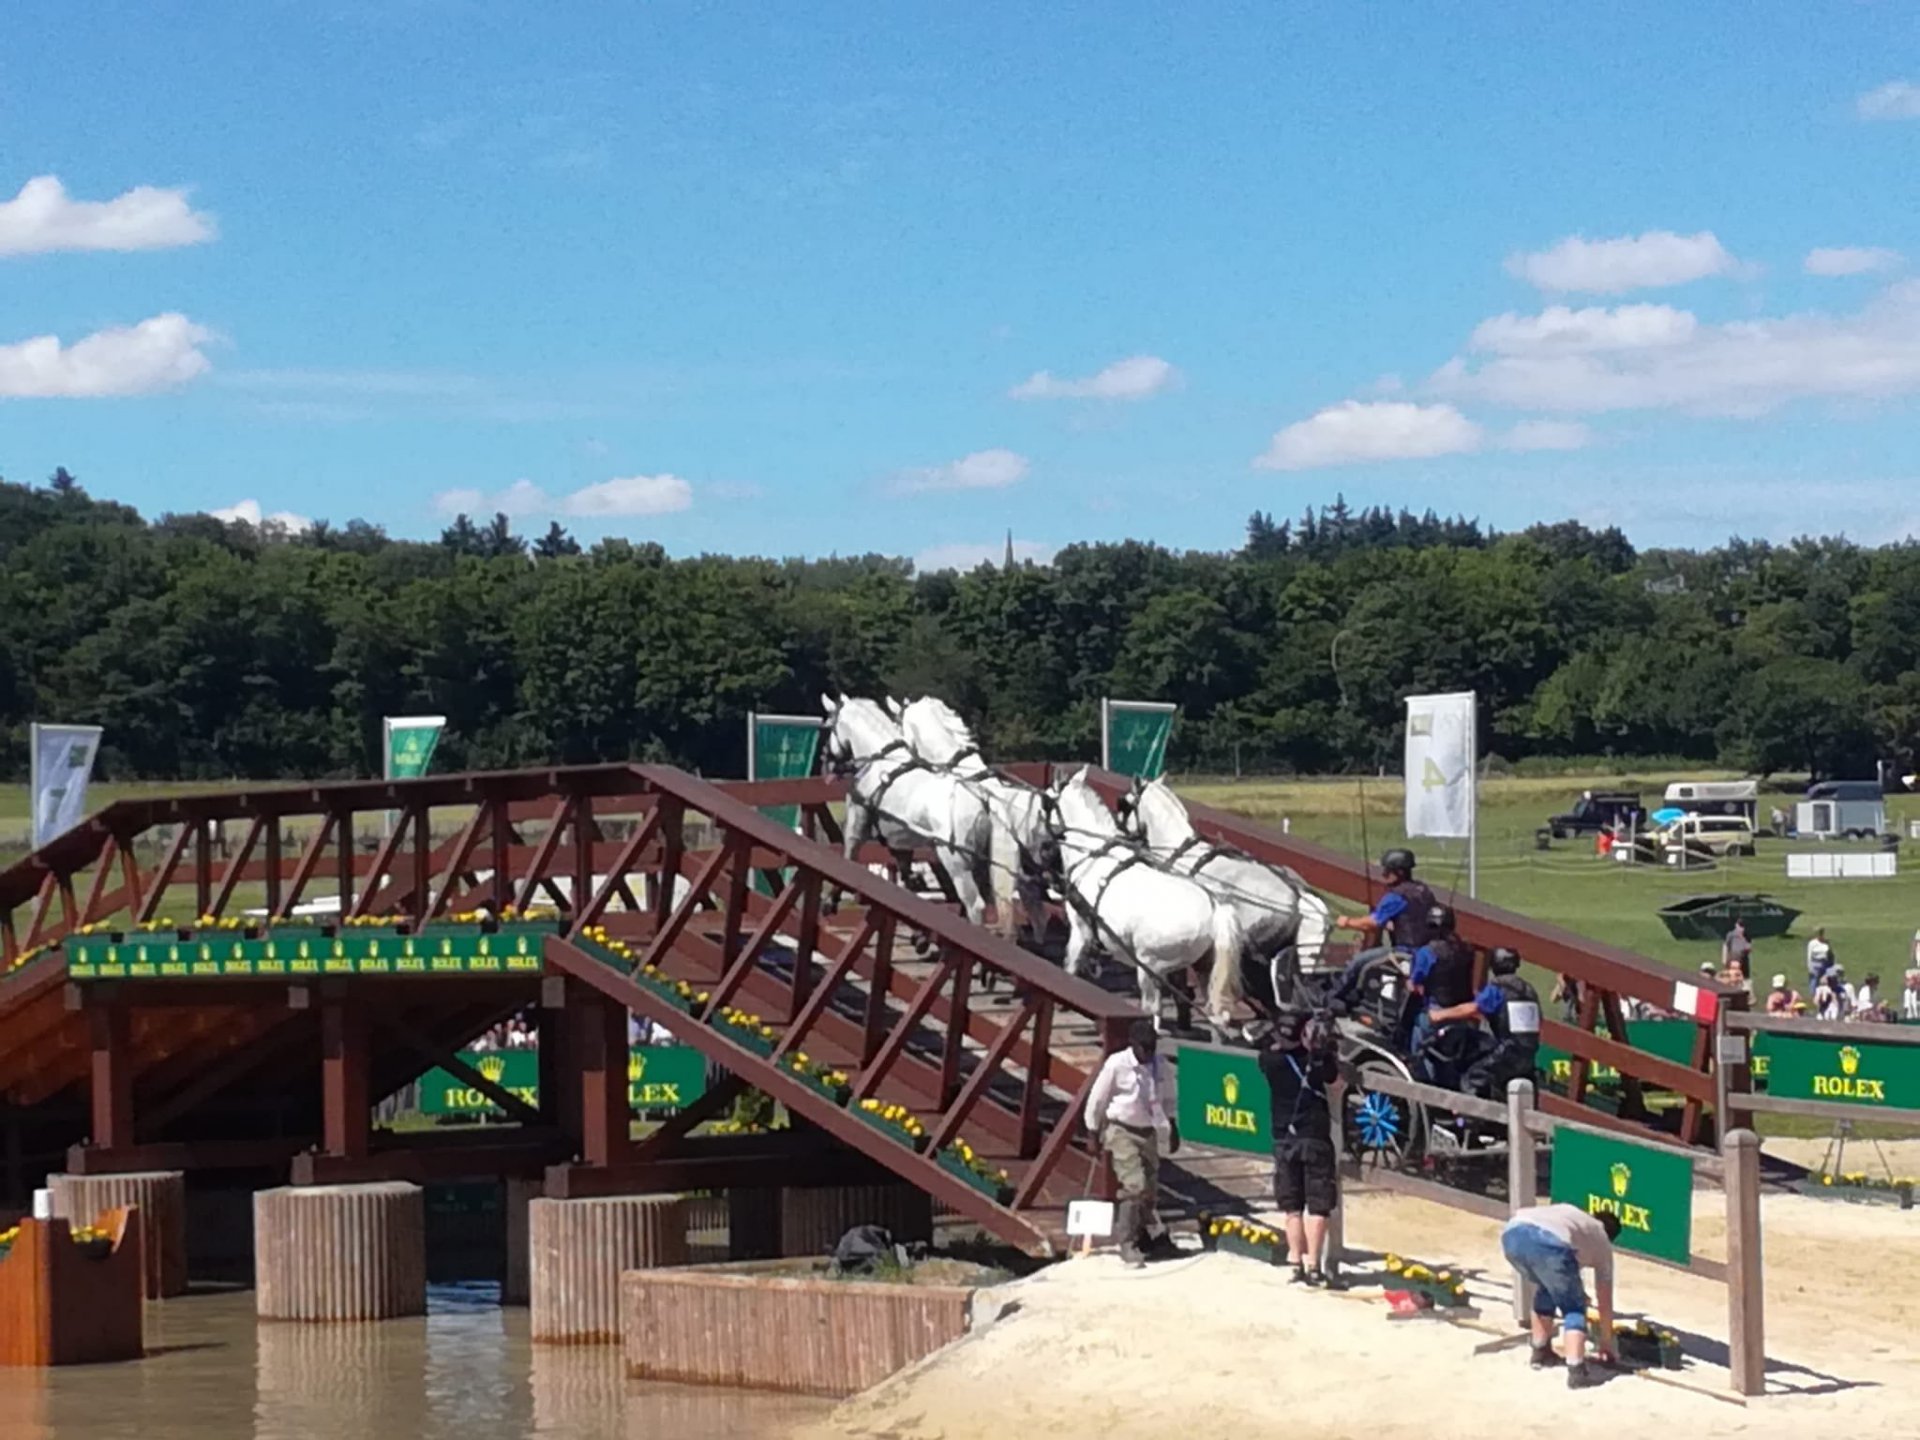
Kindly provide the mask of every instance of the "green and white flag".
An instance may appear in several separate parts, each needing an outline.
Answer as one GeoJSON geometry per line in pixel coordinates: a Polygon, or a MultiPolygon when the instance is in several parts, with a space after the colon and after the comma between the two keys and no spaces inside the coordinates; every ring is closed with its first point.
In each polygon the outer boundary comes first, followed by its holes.
{"type": "Polygon", "coordinates": [[[1172,703],[1102,699],[1102,767],[1126,776],[1147,779],[1159,778],[1165,770],[1167,748],[1178,707],[1172,703]]]}
{"type": "Polygon", "coordinates": [[[77,825],[84,816],[87,791],[102,729],[98,726],[33,723],[30,728],[30,778],[32,846],[36,850],[77,825]]]}
{"type": "Polygon", "coordinates": [[[415,716],[411,717],[386,717],[383,723],[384,777],[388,779],[411,779],[425,775],[429,769],[441,734],[447,723],[444,716],[415,716]]]}
{"type": "MultiPolygon", "coordinates": [[[[748,714],[748,778],[753,781],[804,778],[813,774],[817,762],[824,721],[816,717],[748,714]]],[[[800,807],[796,805],[760,806],[762,812],[790,829],[800,829],[800,807]]],[[[752,881],[764,893],[767,887],[757,872],[752,881]]]]}

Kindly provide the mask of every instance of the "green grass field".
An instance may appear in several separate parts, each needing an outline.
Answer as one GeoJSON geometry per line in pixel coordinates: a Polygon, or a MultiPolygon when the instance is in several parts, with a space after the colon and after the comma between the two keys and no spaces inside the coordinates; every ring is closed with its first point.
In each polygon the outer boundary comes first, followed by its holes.
{"type": "MultiPolygon", "coordinates": [[[[1758,856],[1689,875],[1650,866],[1627,866],[1595,858],[1590,841],[1556,842],[1548,852],[1534,849],[1534,833],[1550,814],[1565,811],[1584,788],[1638,788],[1652,806],[1672,776],[1651,775],[1623,782],[1615,777],[1488,780],[1481,788],[1479,898],[1690,970],[1719,956],[1717,944],[1672,939],[1655,913],[1660,907],[1686,895],[1726,891],[1767,893],[1802,912],[1788,936],[1755,943],[1754,974],[1761,987],[1778,971],[1804,992],[1804,942],[1821,925],[1853,980],[1877,970],[1887,989],[1897,992],[1920,920],[1920,873],[1905,866],[1895,879],[1788,881],[1784,857],[1790,849],[1818,849],[1818,844],[1761,839],[1758,856]]],[[[1194,778],[1177,782],[1182,795],[1277,826],[1284,816],[1297,836],[1352,853],[1375,854],[1393,844],[1408,843],[1421,858],[1424,878],[1437,890],[1466,892],[1465,844],[1457,841],[1407,840],[1402,829],[1402,787],[1397,780],[1364,781],[1365,821],[1362,825],[1362,785],[1354,781],[1223,781],[1194,778]]],[[[1903,831],[1909,816],[1920,817],[1920,795],[1889,798],[1889,825],[1903,831]]]]}

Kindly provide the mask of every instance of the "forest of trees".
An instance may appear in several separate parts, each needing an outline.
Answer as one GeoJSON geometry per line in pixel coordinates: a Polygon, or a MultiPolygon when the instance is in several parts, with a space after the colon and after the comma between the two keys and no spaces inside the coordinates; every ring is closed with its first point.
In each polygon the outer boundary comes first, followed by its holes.
{"type": "Polygon", "coordinates": [[[732,776],[743,769],[746,710],[815,711],[820,691],[944,695],[977,723],[989,754],[1008,759],[1097,754],[1097,700],[1105,694],[1179,702],[1174,768],[1318,773],[1396,762],[1405,693],[1472,688],[1483,698],[1483,750],[1500,755],[1663,755],[1752,769],[1871,775],[1877,756],[1911,768],[1920,727],[1920,545],[1863,548],[1840,539],[1636,552],[1623,535],[1567,522],[1499,535],[1472,521],[1332,505],[1290,522],[1255,513],[1238,552],[1181,554],[1138,542],[1069,546],[1049,564],[916,576],[909,562],[877,556],[809,561],[667,556],[657,545],[608,539],[585,550],[556,524],[535,540],[461,516],[436,543],[399,541],[361,520],[292,536],[191,514],[146,521],[130,507],[94,499],[62,469],[45,486],[0,485],[0,767],[23,777],[30,719],[104,724],[102,775],[109,778],[312,777],[377,773],[381,716],[421,711],[450,717],[438,769],[651,757],[732,776]]]}

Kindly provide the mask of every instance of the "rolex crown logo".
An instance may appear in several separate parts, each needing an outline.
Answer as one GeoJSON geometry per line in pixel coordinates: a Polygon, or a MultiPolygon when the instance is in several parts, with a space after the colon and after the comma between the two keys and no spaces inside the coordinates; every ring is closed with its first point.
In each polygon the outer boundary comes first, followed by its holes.
{"type": "Polygon", "coordinates": [[[1223,1080],[1223,1093],[1226,1101],[1229,1106],[1237,1104],[1240,1087],[1239,1079],[1236,1074],[1228,1073],[1223,1080]]]}
{"type": "Polygon", "coordinates": [[[1844,1075],[1849,1076],[1855,1075],[1859,1066],[1860,1052],[1852,1044],[1840,1048],[1838,1055],[1840,1066],[1844,1075]]]}
{"type": "Polygon", "coordinates": [[[491,1082],[498,1082],[506,1071],[506,1062],[503,1056],[495,1054],[482,1058],[477,1067],[482,1076],[491,1082]]]}
{"type": "Polygon", "coordinates": [[[1616,1198],[1624,1198],[1628,1190],[1631,1174],[1630,1166],[1622,1162],[1617,1162],[1610,1167],[1610,1178],[1612,1191],[1616,1198]]]}

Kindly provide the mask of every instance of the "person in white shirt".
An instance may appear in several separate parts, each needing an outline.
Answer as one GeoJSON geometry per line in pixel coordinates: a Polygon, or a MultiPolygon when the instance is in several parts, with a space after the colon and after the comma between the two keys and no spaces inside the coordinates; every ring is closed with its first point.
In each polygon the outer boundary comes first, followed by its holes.
{"type": "Polygon", "coordinates": [[[1167,1109],[1170,1075],[1166,1061],[1157,1055],[1157,1035],[1151,1021],[1143,1017],[1131,1025],[1128,1046],[1106,1057],[1088,1096],[1084,1122],[1112,1161],[1119,1192],[1114,1227],[1123,1261],[1132,1269],[1144,1265],[1143,1233],[1150,1242],[1158,1242],[1167,1233],[1156,1209],[1160,1147],[1164,1138],[1168,1154],[1177,1152],[1180,1143],[1177,1128],[1167,1109]]]}
{"type": "Polygon", "coordinates": [[[1818,928],[1806,945],[1806,965],[1809,987],[1817,986],[1822,974],[1833,961],[1832,947],[1826,938],[1824,928],[1818,928]]]}

